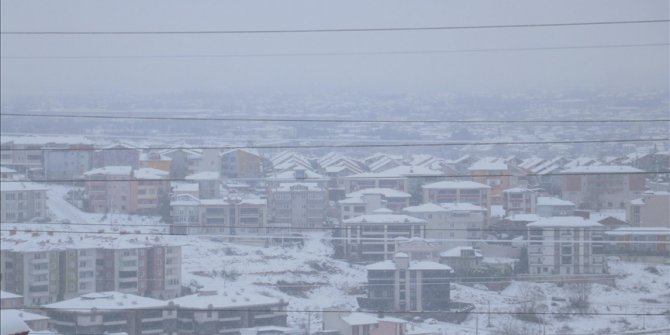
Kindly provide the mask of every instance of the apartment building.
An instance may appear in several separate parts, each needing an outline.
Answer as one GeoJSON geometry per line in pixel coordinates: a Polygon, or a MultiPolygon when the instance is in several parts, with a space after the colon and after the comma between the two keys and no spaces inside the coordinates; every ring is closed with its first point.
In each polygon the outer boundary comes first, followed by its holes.
{"type": "Polygon", "coordinates": [[[39,305],[76,297],[83,294],[111,290],[148,296],[168,298],[178,295],[181,290],[181,247],[166,245],[146,245],[128,241],[112,242],[106,241],[111,245],[97,246],[95,241],[78,241],[76,247],[73,240],[57,241],[38,237],[39,243],[19,242],[2,251],[1,277],[2,289],[23,296],[23,303],[28,306],[39,305]]]}
{"type": "Polygon", "coordinates": [[[512,181],[510,168],[504,160],[499,158],[483,158],[471,165],[468,169],[473,181],[490,186],[490,198],[492,204],[500,205],[503,204],[503,191],[513,186],[511,181],[512,181]]]}
{"type": "Polygon", "coordinates": [[[449,310],[450,298],[450,278],[453,271],[449,266],[435,262],[412,260],[405,253],[396,253],[391,259],[371,264],[366,266],[367,272],[368,295],[366,299],[361,300],[363,308],[374,310],[388,310],[413,312],[432,311],[444,311],[449,310]]]}
{"type": "Polygon", "coordinates": [[[251,235],[267,231],[267,202],[263,199],[229,197],[220,199],[199,199],[189,194],[181,194],[172,197],[170,204],[172,222],[171,232],[177,234],[222,233],[228,235],[251,235]]]}
{"type": "Polygon", "coordinates": [[[423,202],[426,203],[432,202],[437,204],[444,203],[468,203],[485,208],[489,212],[491,207],[490,191],[491,187],[487,185],[471,181],[441,181],[439,182],[427,184],[422,186],[423,192],[423,202]]]}
{"type": "Polygon", "coordinates": [[[370,188],[381,188],[392,189],[404,192],[408,192],[409,188],[408,182],[408,178],[399,174],[391,172],[365,172],[343,177],[345,193],[349,193],[370,188]]]}
{"type": "Polygon", "coordinates": [[[115,291],[91,293],[67,300],[45,305],[46,314],[51,318],[50,324],[57,332],[65,334],[91,334],[124,333],[131,335],[175,335],[179,333],[176,329],[177,321],[177,312],[173,305],[165,301],[115,291]]]}
{"type": "Polygon", "coordinates": [[[576,208],[575,204],[569,201],[554,197],[537,197],[537,215],[541,217],[566,216],[573,216],[576,208]]]}
{"type": "Polygon", "coordinates": [[[93,168],[99,168],[109,166],[129,166],[134,169],[139,168],[140,166],[140,149],[132,145],[125,143],[119,143],[107,146],[93,152],[92,161],[93,159],[93,168]]]}
{"type": "Polygon", "coordinates": [[[170,178],[174,178],[179,179],[197,173],[199,170],[200,162],[202,158],[202,151],[200,150],[183,148],[171,149],[161,152],[161,155],[170,159],[170,178]]]}
{"type": "Polygon", "coordinates": [[[577,208],[596,210],[615,208],[625,208],[626,204],[632,200],[640,197],[644,191],[645,187],[645,175],[640,174],[643,170],[627,166],[593,165],[591,166],[579,166],[567,169],[562,171],[562,198],[576,204],[577,208]]]}
{"type": "Polygon", "coordinates": [[[600,223],[575,216],[541,218],[534,222],[527,224],[529,245],[528,251],[529,274],[548,275],[601,274],[605,272],[603,239],[604,228],[600,223]]]}
{"type": "Polygon", "coordinates": [[[265,179],[268,189],[279,187],[280,184],[285,183],[315,183],[319,187],[326,189],[330,179],[327,177],[305,168],[293,168],[285,171],[272,174],[265,179]]]}
{"type": "Polygon", "coordinates": [[[109,212],[120,213],[130,213],[133,205],[135,203],[132,179],[132,166],[105,166],[107,167],[97,168],[84,173],[85,183],[85,189],[87,205],[87,210],[97,213],[105,213],[109,212]]]}
{"type": "Polygon", "coordinates": [[[517,214],[530,214],[536,212],[537,200],[538,196],[536,191],[523,187],[515,187],[503,191],[502,196],[502,204],[506,216],[511,216],[517,214]]]}
{"type": "Polygon", "coordinates": [[[344,232],[344,237],[342,249],[345,257],[351,260],[355,260],[372,262],[391,259],[395,251],[395,246],[394,239],[400,237],[404,237],[408,238],[417,237],[425,238],[425,234],[426,220],[406,215],[394,214],[370,214],[355,217],[343,221],[342,225],[344,232]]]}
{"type": "Polygon", "coordinates": [[[0,289],[0,308],[4,310],[5,309],[13,309],[20,308],[23,304],[23,296],[9,292],[0,289]]]}
{"type": "Polygon", "coordinates": [[[198,199],[216,199],[221,197],[221,184],[220,175],[218,172],[208,171],[203,171],[205,172],[200,172],[186,176],[185,180],[197,183],[198,185],[198,199]]]}
{"type": "MultiPolygon", "coordinates": [[[[349,313],[338,310],[325,310],[322,317],[323,321],[323,330],[314,333],[318,335],[329,335],[333,334],[342,335],[404,335],[408,333],[407,321],[397,318],[387,316],[356,312],[349,313]]],[[[434,333],[424,333],[412,332],[412,334],[421,335],[431,335],[434,333]]]]}
{"type": "Polygon", "coordinates": [[[286,326],[286,307],[288,303],[282,300],[239,290],[215,291],[208,291],[202,290],[195,294],[176,298],[170,301],[177,309],[177,333],[187,335],[199,335],[222,334],[237,335],[244,328],[267,326],[286,326]]]}
{"type": "Polygon", "coordinates": [[[69,180],[79,179],[85,172],[93,169],[93,144],[75,145],[65,146],[58,148],[52,148],[43,151],[43,174],[45,179],[50,180],[61,180],[65,183],[69,180]]]}
{"type": "Polygon", "coordinates": [[[172,159],[171,158],[156,151],[149,151],[151,152],[141,153],[139,163],[141,168],[151,168],[160,170],[165,171],[169,173],[170,171],[170,167],[172,159]]]}
{"type": "Polygon", "coordinates": [[[406,214],[426,220],[427,224],[426,231],[426,238],[436,239],[440,241],[444,248],[449,248],[464,245],[470,245],[483,238],[483,232],[487,223],[487,216],[485,208],[466,203],[445,203],[438,205],[430,203],[423,205],[408,207],[403,210],[406,214]]]}
{"type": "Polygon", "coordinates": [[[44,166],[44,159],[43,152],[45,149],[56,148],[60,149],[86,147],[90,147],[93,143],[84,137],[78,136],[7,136],[3,135],[0,140],[0,165],[14,169],[21,173],[26,173],[40,171],[36,175],[43,176],[42,169],[44,166]]]}
{"type": "Polygon", "coordinates": [[[168,179],[169,172],[162,170],[151,168],[139,168],[133,172],[133,179],[131,189],[135,194],[134,201],[131,205],[131,213],[148,215],[160,213],[161,206],[161,202],[167,199],[170,186],[168,179]]]}
{"type": "Polygon", "coordinates": [[[347,193],[344,200],[340,201],[342,218],[350,218],[361,214],[360,208],[353,207],[361,201],[365,204],[365,213],[369,213],[380,208],[387,208],[396,213],[402,212],[402,209],[409,206],[411,196],[409,193],[389,188],[369,188],[349,193],[347,193]]]}
{"type": "Polygon", "coordinates": [[[0,197],[2,204],[0,207],[0,218],[3,223],[18,222],[25,222],[37,217],[47,217],[46,193],[47,188],[38,184],[27,182],[7,182],[2,184],[0,191],[0,197]]]}
{"type": "Polygon", "coordinates": [[[223,177],[233,179],[258,178],[262,178],[269,167],[270,163],[267,159],[263,158],[257,151],[249,149],[232,149],[220,153],[220,172],[223,177]]]}
{"type": "Polygon", "coordinates": [[[670,228],[670,193],[666,192],[645,192],[641,198],[634,199],[627,204],[626,216],[628,223],[633,226],[646,227],[661,227],[670,228]]]}
{"type": "Polygon", "coordinates": [[[283,183],[274,188],[269,188],[268,197],[268,209],[269,215],[268,220],[271,225],[275,225],[292,228],[307,228],[322,227],[325,221],[328,204],[327,190],[319,186],[315,183],[283,183]]]}

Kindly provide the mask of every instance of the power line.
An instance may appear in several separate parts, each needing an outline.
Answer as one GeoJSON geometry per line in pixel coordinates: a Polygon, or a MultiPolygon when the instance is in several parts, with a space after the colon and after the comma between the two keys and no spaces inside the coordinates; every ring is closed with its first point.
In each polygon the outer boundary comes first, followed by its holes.
{"type": "Polygon", "coordinates": [[[531,47],[503,48],[456,49],[409,50],[366,51],[334,52],[297,52],[275,53],[242,53],[220,54],[177,54],[131,55],[56,55],[49,56],[35,55],[20,55],[0,56],[1,60],[81,60],[92,59],[96,60],[119,59],[196,59],[245,58],[299,57],[324,57],[343,56],[410,55],[425,55],[459,53],[478,53],[524,51],[574,50],[629,48],[669,46],[670,43],[641,43],[639,44],[608,44],[598,45],[531,47]]]}
{"type": "Polygon", "coordinates": [[[125,116],[111,115],[97,115],[37,113],[2,113],[0,116],[23,117],[56,118],[74,118],[126,120],[150,120],[154,121],[158,120],[175,121],[226,121],[255,122],[300,122],[343,123],[449,123],[484,124],[531,124],[538,123],[542,124],[561,123],[637,123],[670,122],[670,119],[594,119],[572,120],[441,120],[437,119],[433,120],[403,120],[381,119],[374,120],[366,119],[327,119],[289,118],[259,118],[237,117],[176,117],[154,116],[137,116],[129,115],[125,116]]]}
{"type": "Polygon", "coordinates": [[[378,143],[356,144],[336,144],[338,145],[326,144],[292,145],[257,145],[235,146],[211,146],[189,147],[133,147],[132,149],[124,148],[21,148],[12,148],[2,149],[2,151],[109,151],[140,150],[211,150],[254,149],[302,149],[325,148],[375,148],[398,147],[427,147],[460,146],[478,146],[501,145],[536,145],[559,144],[612,143],[652,142],[659,141],[669,141],[670,138],[651,138],[647,139],[618,139],[596,140],[579,140],[557,141],[530,141],[480,142],[437,142],[382,144],[378,143]]]}
{"type": "Polygon", "coordinates": [[[310,29],[278,29],[256,30],[175,30],[155,31],[151,30],[139,31],[2,31],[0,34],[5,35],[170,35],[215,34],[276,34],[299,33],[331,33],[354,32],[381,32],[404,31],[431,31],[454,30],[491,29],[532,28],[583,26],[621,25],[640,24],[669,23],[669,19],[649,19],[647,20],[594,21],[578,22],[546,23],[479,25],[443,26],[405,27],[353,28],[332,28],[310,29]]]}
{"type": "MultiPolygon", "coordinates": [[[[475,179],[483,177],[515,177],[519,178],[530,177],[559,176],[600,176],[623,175],[651,175],[670,174],[670,170],[664,171],[642,171],[620,172],[615,171],[611,172],[586,172],[576,173],[566,172],[539,174],[535,173],[523,174],[490,174],[483,176],[479,176],[468,174],[462,174],[458,175],[454,174],[401,175],[390,177],[379,176],[378,178],[466,178],[475,179]]],[[[141,181],[152,182],[195,182],[194,180],[183,178],[153,178],[135,179],[131,178],[109,179],[92,179],[72,178],[70,179],[63,179],[27,180],[0,180],[0,184],[5,183],[71,183],[94,182],[137,182],[141,181]]],[[[324,181],[331,177],[325,176],[321,178],[314,177],[296,178],[281,178],[271,176],[264,178],[240,178],[240,180],[260,180],[272,182],[287,182],[292,181],[296,182],[307,181],[324,181]]],[[[129,149],[116,149],[119,150],[131,150],[129,149]]],[[[345,176],[343,179],[350,179],[345,176]]],[[[370,178],[377,178],[371,175],[370,178]]],[[[354,176],[353,180],[357,179],[354,176]]]]}
{"type": "MultiPolygon", "coordinates": [[[[131,236],[141,235],[156,236],[204,237],[220,237],[246,239],[281,239],[282,235],[234,235],[222,233],[210,233],[188,234],[169,233],[147,232],[138,231],[130,232],[104,232],[86,231],[64,230],[40,230],[27,228],[22,230],[15,229],[0,229],[0,232],[21,232],[29,234],[34,233],[52,233],[75,234],[104,235],[131,236]]],[[[491,242],[496,243],[505,242],[517,244],[523,244],[538,243],[542,244],[551,243],[583,243],[606,244],[637,244],[670,245],[670,241],[625,241],[572,239],[564,240],[535,240],[509,241],[478,239],[432,238],[431,241],[460,242],[468,243],[481,242],[491,242]]],[[[336,241],[385,241],[383,242],[395,241],[399,236],[383,238],[373,237],[360,237],[321,237],[325,240],[336,241]]],[[[302,240],[306,240],[310,238],[305,236],[285,236],[284,239],[302,240]]],[[[393,235],[411,235],[407,232],[393,235]]],[[[237,226],[238,230],[246,228],[241,226],[237,226]]],[[[199,228],[199,226],[193,226],[193,228],[199,228]]],[[[360,244],[355,242],[351,244],[360,244]]]]}

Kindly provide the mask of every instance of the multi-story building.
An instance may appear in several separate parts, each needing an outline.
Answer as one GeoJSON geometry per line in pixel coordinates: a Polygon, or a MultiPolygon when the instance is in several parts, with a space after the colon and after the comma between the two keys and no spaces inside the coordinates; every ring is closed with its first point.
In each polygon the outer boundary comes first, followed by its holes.
{"type": "Polygon", "coordinates": [[[439,238],[444,239],[443,245],[447,247],[472,245],[482,240],[484,236],[484,231],[488,224],[488,217],[486,209],[482,207],[467,203],[443,203],[439,205],[447,210],[446,215],[446,224],[443,230],[437,232],[439,238]]]}
{"type": "Polygon", "coordinates": [[[58,137],[54,136],[43,136],[2,136],[0,145],[1,149],[0,165],[12,168],[21,173],[26,173],[38,171],[37,176],[43,176],[42,171],[44,161],[43,152],[45,149],[56,148],[60,149],[69,148],[75,148],[85,146],[91,146],[92,142],[83,137],[77,136],[58,137]]]}
{"type": "Polygon", "coordinates": [[[368,215],[362,215],[342,221],[342,226],[344,231],[343,248],[344,256],[352,260],[371,261],[390,260],[395,252],[394,238],[403,237],[409,238],[416,237],[425,238],[425,228],[427,223],[425,220],[410,216],[395,214],[372,214],[368,215]]]}
{"type": "Polygon", "coordinates": [[[92,161],[93,159],[93,167],[98,168],[109,166],[129,166],[135,169],[140,167],[140,150],[132,145],[124,143],[117,143],[100,149],[93,152],[92,161]]]}
{"type": "MultiPolygon", "coordinates": [[[[344,312],[340,309],[324,310],[322,318],[323,320],[323,330],[317,332],[314,334],[324,335],[403,335],[408,333],[407,321],[397,318],[358,312],[348,313],[350,312],[344,312]]],[[[412,334],[423,335],[433,335],[433,333],[418,333],[415,328],[412,334]]]]}
{"type": "Polygon", "coordinates": [[[326,189],[330,179],[327,177],[305,168],[296,168],[272,174],[265,179],[268,189],[279,187],[280,184],[285,183],[315,183],[319,187],[326,189]]]}
{"type": "MultiPolygon", "coordinates": [[[[12,319],[16,320],[20,320],[24,322],[30,329],[31,333],[35,333],[48,332],[50,318],[43,315],[38,314],[29,312],[23,310],[11,309],[7,309],[3,308],[0,312],[0,320],[2,320],[3,326],[3,330],[2,334],[12,335],[16,333],[10,332],[5,332],[5,323],[12,324],[12,319]]],[[[13,328],[13,325],[9,327],[9,328],[13,328]]]]}
{"type": "Polygon", "coordinates": [[[343,217],[354,217],[357,213],[353,207],[347,207],[347,203],[354,205],[357,203],[357,199],[361,199],[365,204],[366,209],[365,212],[368,213],[380,208],[387,208],[396,213],[402,212],[402,209],[409,206],[411,196],[409,193],[393,189],[385,188],[368,188],[346,194],[346,198],[340,202],[343,217]]]}
{"type": "Polygon", "coordinates": [[[220,154],[220,162],[221,160],[220,172],[223,177],[234,179],[259,178],[263,177],[269,166],[269,161],[261,156],[258,152],[248,149],[233,149],[231,150],[225,151],[220,154]]]}
{"type": "Polygon", "coordinates": [[[92,156],[93,144],[85,144],[87,145],[67,146],[61,148],[44,150],[43,155],[44,163],[43,172],[45,180],[62,180],[64,184],[69,180],[79,179],[83,173],[92,169],[92,156]]]}
{"type": "Polygon", "coordinates": [[[205,171],[189,175],[185,177],[186,180],[195,182],[199,185],[198,187],[199,191],[198,198],[201,199],[216,199],[221,197],[221,185],[220,176],[218,172],[209,171],[205,171]]]}
{"type": "Polygon", "coordinates": [[[125,333],[129,335],[175,335],[179,333],[176,328],[177,324],[177,312],[173,304],[160,300],[119,292],[108,292],[90,293],[71,299],[50,304],[44,306],[47,314],[51,319],[50,325],[59,332],[65,334],[88,334],[125,333]]]}
{"type": "Polygon", "coordinates": [[[155,297],[170,298],[179,294],[181,290],[181,247],[166,245],[145,245],[134,242],[129,243],[121,242],[106,246],[96,246],[94,242],[75,247],[72,241],[51,241],[47,239],[34,244],[24,241],[2,250],[2,289],[23,296],[23,303],[30,306],[44,304],[71,298],[88,293],[112,290],[155,297]]]}
{"type": "Polygon", "coordinates": [[[170,205],[171,209],[172,224],[171,231],[176,234],[222,233],[228,235],[251,235],[267,231],[267,200],[250,198],[246,199],[229,197],[224,199],[200,199],[188,194],[182,194],[172,197],[170,205]]]}
{"type": "Polygon", "coordinates": [[[562,195],[563,199],[573,202],[578,208],[583,209],[599,210],[613,208],[625,208],[625,205],[632,200],[640,197],[644,191],[645,187],[645,175],[641,174],[642,170],[628,166],[616,166],[595,165],[591,166],[580,166],[567,169],[562,171],[562,195]]]}
{"type": "Polygon", "coordinates": [[[23,304],[23,296],[2,290],[0,293],[0,308],[4,310],[5,309],[13,309],[20,308],[23,304]]]}
{"type": "Polygon", "coordinates": [[[47,217],[47,211],[46,200],[47,198],[46,193],[47,189],[41,185],[29,182],[17,182],[13,181],[3,183],[0,189],[0,197],[2,204],[0,207],[0,219],[3,223],[16,222],[24,222],[37,217],[47,217]]]}
{"type": "Polygon", "coordinates": [[[345,189],[345,193],[349,193],[370,188],[381,188],[392,189],[404,192],[408,192],[409,188],[408,182],[408,178],[397,173],[381,172],[377,173],[373,172],[366,172],[343,177],[345,189]]]}
{"type": "Polygon", "coordinates": [[[661,227],[670,228],[670,193],[666,192],[645,192],[641,198],[634,199],[628,203],[626,214],[628,223],[634,226],[645,227],[661,227]]]}
{"type": "Polygon", "coordinates": [[[424,261],[411,260],[405,253],[396,253],[392,259],[367,265],[368,295],[361,307],[373,310],[379,310],[390,309],[396,311],[418,312],[427,311],[444,311],[449,310],[450,300],[450,278],[453,271],[449,266],[431,261],[424,261]]]}
{"type": "Polygon", "coordinates": [[[263,326],[286,326],[287,315],[285,310],[288,303],[282,300],[265,296],[239,291],[229,290],[225,292],[215,291],[201,291],[195,294],[174,299],[170,302],[177,308],[177,316],[178,320],[177,329],[178,334],[202,335],[217,334],[224,334],[235,335],[240,334],[240,329],[263,326]]]}
{"type": "Polygon", "coordinates": [[[468,203],[483,207],[489,211],[491,203],[490,196],[490,186],[472,181],[442,181],[439,182],[423,185],[423,202],[426,203],[468,203]]]}
{"type": "Polygon", "coordinates": [[[639,256],[665,257],[666,261],[670,254],[670,227],[626,227],[610,230],[605,232],[605,238],[608,242],[605,249],[607,253],[611,253],[617,255],[624,255],[624,257],[629,257],[633,260],[639,256]]]}
{"type": "Polygon", "coordinates": [[[169,172],[162,170],[151,168],[139,168],[133,172],[133,184],[130,189],[135,193],[134,201],[131,205],[131,213],[142,214],[159,214],[161,207],[161,202],[167,200],[170,185],[168,179],[169,172]]]}
{"type": "Polygon", "coordinates": [[[170,159],[170,178],[183,178],[189,175],[195,174],[199,169],[200,162],[202,158],[202,154],[201,150],[182,148],[172,149],[161,152],[161,155],[170,159]]]}
{"type": "Polygon", "coordinates": [[[513,186],[511,182],[510,169],[507,163],[503,159],[497,158],[483,158],[476,162],[468,168],[473,181],[490,186],[490,193],[491,203],[499,205],[503,203],[503,191],[513,186]]]}
{"type": "Polygon", "coordinates": [[[153,151],[146,153],[140,153],[140,159],[139,163],[141,168],[151,168],[160,170],[165,171],[169,173],[170,171],[170,167],[172,159],[170,157],[163,155],[159,152],[155,151],[153,151]]]}
{"type": "Polygon", "coordinates": [[[131,213],[132,206],[135,202],[133,198],[134,193],[132,179],[132,166],[107,166],[100,168],[94,169],[84,173],[85,183],[85,190],[87,202],[87,209],[93,212],[98,213],[116,212],[117,213],[131,213]]]}
{"type": "Polygon", "coordinates": [[[307,228],[322,227],[325,221],[328,204],[327,191],[315,183],[282,183],[277,187],[269,189],[268,200],[269,221],[271,225],[275,224],[282,227],[296,228],[307,228]]]}
{"type": "Polygon", "coordinates": [[[573,216],[576,208],[575,204],[569,201],[553,197],[537,197],[537,215],[541,217],[566,216],[573,216]]]}
{"type": "Polygon", "coordinates": [[[514,188],[503,190],[502,196],[503,207],[506,216],[509,216],[517,214],[530,214],[536,212],[537,200],[537,195],[536,191],[523,187],[516,187],[514,188]]]}
{"type": "Polygon", "coordinates": [[[603,240],[604,229],[602,225],[594,221],[587,220],[581,217],[569,216],[560,217],[542,218],[527,225],[529,246],[528,247],[528,260],[530,274],[547,275],[601,274],[605,272],[603,240]]]}
{"type": "Polygon", "coordinates": [[[444,207],[431,203],[427,203],[416,206],[407,207],[403,209],[404,214],[426,220],[427,224],[426,229],[426,238],[433,239],[442,239],[447,236],[448,226],[447,220],[448,216],[448,211],[444,207]]]}

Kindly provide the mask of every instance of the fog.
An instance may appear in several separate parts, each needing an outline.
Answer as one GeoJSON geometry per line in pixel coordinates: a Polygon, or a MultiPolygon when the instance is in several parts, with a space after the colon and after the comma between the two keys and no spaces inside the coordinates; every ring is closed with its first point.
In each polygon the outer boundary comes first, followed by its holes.
{"type": "MultiPolygon", "coordinates": [[[[540,28],[482,29],[469,30],[223,35],[22,36],[2,35],[2,94],[65,93],[151,93],[193,91],[270,91],[354,90],[414,92],[457,91],[510,91],[534,89],[559,90],[611,88],[628,90],[649,89],[668,91],[668,46],[617,48],[416,54],[197,58],[192,57],[162,58],[22,59],[6,58],[20,56],[170,56],[234,54],[322,53],[520,48],[655,43],[668,43],[668,23],[540,28]]],[[[179,2],[175,1],[2,1],[1,31],[30,31],[237,30],[402,27],[552,23],[590,21],[668,19],[668,1],[471,1],[465,2],[445,1],[246,1],[242,2],[220,1],[179,2]]]]}

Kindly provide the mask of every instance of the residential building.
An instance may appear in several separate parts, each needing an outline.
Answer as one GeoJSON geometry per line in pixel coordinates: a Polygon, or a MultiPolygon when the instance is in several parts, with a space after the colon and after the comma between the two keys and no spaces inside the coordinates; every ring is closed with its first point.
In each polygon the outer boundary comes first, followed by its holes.
{"type": "MultiPolygon", "coordinates": [[[[7,320],[15,319],[19,319],[23,321],[30,329],[32,333],[37,333],[47,331],[49,327],[49,322],[50,318],[46,316],[42,315],[21,310],[13,309],[5,309],[3,308],[0,312],[0,319],[3,323],[7,320]]],[[[5,332],[1,333],[4,335],[5,332]]]]}
{"type": "Polygon", "coordinates": [[[20,173],[43,177],[44,158],[43,153],[44,149],[56,148],[60,149],[69,148],[88,147],[94,143],[83,137],[79,136],[6,136],[3,135],[0,140],[0,165],[13,169],[20,173]]]}
{"type": "Polygon", "coordinates": [[[171,161],[170,166],[170,178],[176,179],[180,179],[193,174],[197,173],[200,165],[200,161],[202,158],[202,153],[200,150],[184,148],[177,149],[171,149],[161,152],[161,156],[169,157],[171,161]]]}
{"type": "Polygon", "coordinates": [[[563,178],[562,185],[562,198],[576,204],[578,208],[583,209],[599,210],[613,208],[619,208],[623,209],[628,202],[641,196],[645,188],[645,175],[641,174],[642,170],[628,166],[619,166],[594,165],[590,166],[580,166],[567,169],[561,172],[563,178]]]}
{"type": "Polygon", "coordinates": [[[603,226],[597,222],[573,216],[542,218],[527,225],[529,246],[528,247],[528,260],[530,274],[543,275],[601,274],[605,272],[603,240],[603,226]]]}
{"type": "Polygon", "coordinates": [[[480,251],[471,246],[459,246],[440,253],[440,263],[445,264],[452,268],[455,274],[467,276],[469,274],[474,270],[479,268],[482,263],[483,257],[480,251]]]}
{"type": "Polygon", "coordinates": [[[502,194],[503,195],[502,204],[505,211],[505,215],[509,216],[517,214],[528,214],[536,212],[537,200],[538,197],[536,191],[523,187],[516,187],[514,188],[504,190],[502,194]]]}
{"type": "Polygon", "coordinates": [[[130,213],[133,205],[135,203],[134,194],[134,183],[132,183],[132,166],[107,166],[100,168],[94,169],[84,173],[85,183],[85,191],[87,202],[87,210],[97,213],[105,213],[109,212],[120,213],[130,213]]]}
{"type": "Polygon", "coordinates": [[[108,166],[129,166],[134,169],[139,168],[140,166],[140,149],[132,145],[125,143],[118,143],[100,149],[93,152],[92,160],[93,160],[93,168],[100,168],[108,166]]]}
{"type": "Polygon", "coordinates": [[[626,213],[628,223],[634,226],[645,227],[670,227],[670,193],[666,192],[645,192],[641,198],[634,199],[628,203],[626,213]]]}
{"type": "Polygon", "coordinates": [[[269,188],[268,201],[269,221],[271,225],[275,225],[292,228],[309,228],[322,227],[326,219],[326,215],[328,204],[327,191],[315,183],[283,183],[274,188],[269,188]]]}
{"type": "Polygon", "coordinates": [[[377,173],[375,172],[366,172],[343,177],[345,189],[345,193],[349,193],[370,188],[383,188],[392,189],[404,192],[408,192],[409,189],[408,184],[408,178],[396,173],[382,172],[377,173]]]}
{"type": "Polygon", "coordinates": [[[407,254],[411,260],[422,260],[439,261],[440,257],[439,256],[440,252],[444,250],[443,241],[415,237],[413,238],[408,238],[400,237],[395,239],[394,238],[396,252],[407,254]]]}
{"type": "Polygon", "coordinates": [[[446,238],[448,235],[449,225],[447,222],[448,214],[448,210],[441,206],[431,203],[427,203],[422,205],[407,207],[403,209],[404,214],[405,214],[426,220],[427,224],[426,229],[426,238],[433,239],[437,239],[446,238]]]}
{"type": "MultiPolygon", "coordinates": [[[[22,295],[23,304],[29,306],[40,305],[71,298],[88,293],[112,290],[135,294],[166,298],[174,297],[181,292],[181,246],[153,245],[130,241],[106,241],[105,245],[98,246],[99,241],[83,240],[77,241],[79,245],[74,246],[74,240],[58,241],[47,238],[33,238],[38,241],[17,240],[11,247],[2,250],[1,284],[3,290],[22,295]]],[[[10,239],[2,243],[11,243],[10,239]]]]}
{"type": "Polygon", "coordinates": [[[133,179],[131,189],[135,194],[134,201],[131,205],[131,213],[150,215],[155,215],[160,214],[162,202],[167,201],[170,184],[167,179],[169,174],[167,171],[151,168],[139,168],[133,172],[133,179]]]}
{"type": "Polygon", "coordinates": [[[537,197],[537,215],[541,217],[566,216],[573,216],[576,208],[575,204],[569,201],[553,197],[537,197]]]}
{"type": "Polygon", "coordinates": [[[358,312],[343,312],[340,310],[324,310],[322,317],[324,330],[316,332],[316,334],[331,335],[331,334],[344,335],[403,335],[407,334],[407,321],[397,318],[358,312]]]}
{"type": "Polygon", "coordinates": [[[406,215],[392,214],[371,214],[354,217],[343,221],[342,226],[344,230],[343,250],[344,256],[352,260],[368,261],[369,262],[391,259],[395,251],[394,239],[400,237],[404,237],[408,238],[417,237],[425,238],[425,228],[427,223],[425,220],[406,215]]]}
{"type": "Polygon", "coordinates": [[[66,181],[78,179],[86,172],[93,168],[93,144],[86,144],[84,145],[72,145],[59,148],[51,148],[43,151],[43,175],[46,180],[58,180],[67,183],[66,181]]]}
{"type": "Polygon", "coordinates": [[[165,301],[119,292],[111,291],[109,292],[90,293],[75,298],[50,304],[44,306],[47,314],[51,319],[49,324],[59,332],[65,334],[97,334],[122,332],[131,335],[177,335],[177,312],[175,306],[165,301]]]}
{"type": "Polygon", "coordinates": [[[488,224],[488,217],[486,209],[482,207],[467,203],[443,203],[439,205],[446,209],[446,220],[442,230],[438,230],[433,235],[440,239],[446,240],[443,244],[448,248],[456,246],[473,245],[484,238],[484,231],[488,224]]]}
{"type": "MultiPolygon", "coordinates": [[[[411,195],[408,193],[394,189],[384,188],[368,188],[361,190],[345,194],[346,199],[362,199],[366,204],[366,211],[373,211],[379,208],[387,208],[396,213],[401,213],[404,207],[409,207],[411,195]]],[[[348,215],[350,214],[344,214],[350,210],[343,208],[343,214],[348,215]]],[[[351,217],[353,217],[355,213],[350,213],[351,217]]]]}
{"type": "Polygon", "coordinates": [[[487,185],[471,181],[442,181],[428,184],[422,186],[423,190],[423,203],[431,203],[468,203],[485,208],[489,212],[491,207],[490,192],[491,187],[487,185]]]}
{"type": "MultiPolygon", "coordinates": [[[[13,309],[20,308],[23,304],[23,296],[2,290],[0,293],[0,308],[4,310],[5,309],[13,309]]],[[[2,273],[7,272],[3,270],[2,273]]]]}
{"type": "Polygon", "coordinates": [[[663,228],[659,227],[624,227],[605,232],[605,239],[609,242],[606,246],[606,252],[617,255],[622,255],[623,257],[648,256],[660,256],[666,259],[670,256],[670,227],[663,228]]]}
{"type": "Polygon", "coordinates": [[[270,162],[256,151],[251,149],[234,149],[225,151],[220,154],[220,160],[221,164],[220,168],[220,172],[223,177],[233,179],[262,178],[269,168],[270,162]]]}
{"type": "Polygon", "coordinates": [[[172,159],[168,156],[164,155],[157,151],[151,151],[147,153],[140,153],[140,159],[139,163],[141,168],[151,168],[160,170],[165,171],[169,173],[172,159]]]}
{"type": "Polygon", "coordinates": [[[0,166],[0,180],[15,180],[18,176],[19,175],[16,170],[4,166],[0,166]]]}
{"type": "Polygon", "coordinates": [[[19,182],[14,181],[2,183],[0,190],[0,197],[2,204],[0,207],[0,219],[4,223],[25,222],[37,217],[47,217],[47,207],[46,202],[47,198],[46,194],[47,188],[38,184],[27,182],[19,182]]]}
{"type": "Polygon", "coordinates": [[[236,198],[230,197],[223,199],[199,199],[189,194],[181,194],[172,197],[170,204],[172,223],[171,231],[175,234],[189,234],[222,233],[229,235],[252,235],[267,231],[267,200],[248,198],[236,198]]]}
{"type": "Polygon", "coordinates": [[[497,158],[483,158],[471,165],[468,169],[473,181],[490,186],[490,193],[491,203],[497,205],[503,204],[503,191],[517,185],[513,181],[512,183],[511,171],[508,165],[503,159],[497,158]]]}
{"type": "Polygon", "coordinates": [[[205,171],[204,172],[200,172],[184,177],[188,181],[192,181],[197,183],[199,192],[198,197],[200,199],[216,199],[221,197],[221,182],[219,172],[205,171]]]}
{"type": "Polygon", "coordinates": [[[202,290],[195,294],[176,298],[170,301],[177,310],[177,316],[178,320],[177,329],[178,334],[202,335],[219,334],[237,335],[244,328],[267,326],[286,326],[287,315],[286,310],[287,302],[274,298],[242,291],[208,291],[202,290]]]}
{"type": "Polygon", "coordinates": [[[368,295],[366,299],[358,301],[362,308],[372,310],[387,310],[415,312],[430,311],[449,311],[450,299],[450,280],[453,270],[449,266],[435,262],[410,260],[407,254],[397,253],[391,259],[371,264],[366,266],[367,272],[368,295]]]}
{"type": "Polygon", "coordinates": [[[279,187],[280,184],[285,183],[315,183],[319,187],[326,189],[329,181],[329,178],[308,169],[302,168],[297,168],[272,174],[265,179],[268,189],[279,187]]]}

